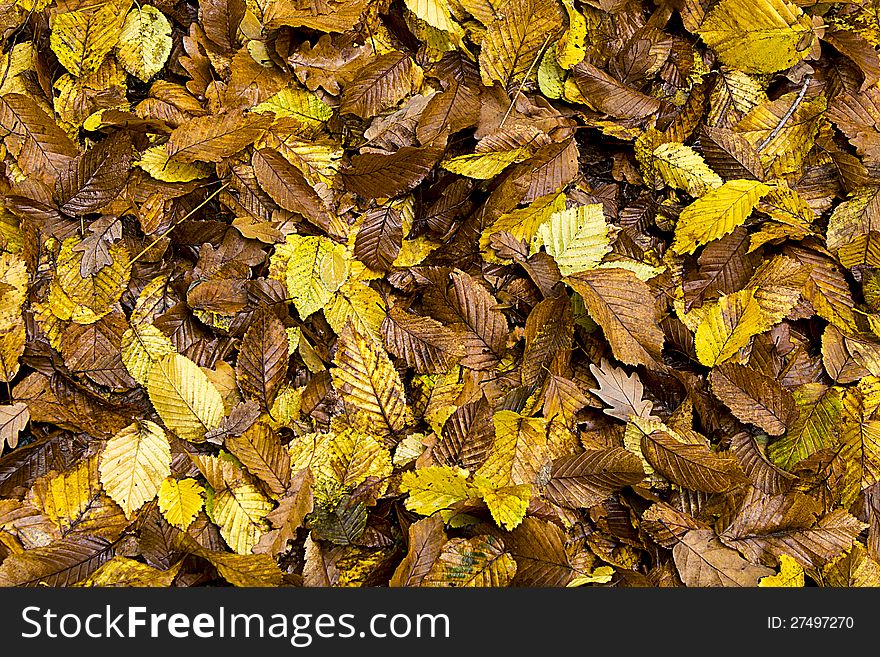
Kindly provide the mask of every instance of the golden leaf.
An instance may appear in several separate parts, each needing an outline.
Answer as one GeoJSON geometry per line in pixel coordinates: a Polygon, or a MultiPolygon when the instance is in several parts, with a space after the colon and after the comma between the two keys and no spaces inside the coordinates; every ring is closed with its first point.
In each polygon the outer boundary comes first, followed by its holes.
{"type": "Polygon", "coordinates": [[[113,243],[108,249],[113,262],[92,275],[83,277],[81,273],[81,263],[85,253],[75,248],[81,242],[73,237],[65,240],[58,256],[54,277],[50,283],[49,297],[51,312],[60,319],[69,320],[82,324],[91,324],[110,312],[127,286],[130,274],[129,254],[122,242],[113,243]]]}
{"type": "Polygon", "coordinates": [[[400,377],[382,346],[357,332],[349,322],[340,336],[334,361],[336,365],[331,371],[334,386],[339,392],[347,406],[369,418],[373,429],[378,435],[391,439],[410,422],[410,413],[400,377]]]}
{"type": "Polygon", "coordinates": [[[751,73],[771,73],[789,68],[806,56],[811,41],[802,46],[804,38],[811,30],[811,22],[797,6],[784,0],[722,0],[709,14],[698,30],[704,42],[711,47],[725,64],[751,73]]]}
{"type": "Polygon", "coordinates": [[[265,517],[274,506],[255,486],[248,484],[243,484],[230,489],[225,489],[217,493],[209,510],[209,516],[219,528],[221,535],[232,550],[241,555],[250,554],[264,532],[268,529],[265,517]]]}
{"type": "Polygon", "coordinates": [[[491,587],[506,586],[513,578],[517,570],[516,563],[509,553],[505,552],[501,541],[490,535],[479,535],[470,539],[456,538],[449,541],[444,545],[436,561],[422,581],[421,586],[432,587],[491,587]]]}
{"type": "Polygon", "coordinates": [[[197,481],[191,478],[186,478],[180,480],[169,477],[162,481],[158,494],[158,502],[160,510],[169,523],[185,532],[198,514],[204,503],[203,495],[205,490],[197,481]]]}
{"type": "Polygon", "coordinates": [[[224,409],[221,395],[198,366],[183,355],[177,354],[167,354],[155,362],[150,369],[148,377],[147,390],[154,407],[166,426],[181,437],[194,442],[202,442],[206,432],[218,426],[224,414],[224,409]]]}
{"type": "Polygon", "coordinates": [[[778,574],[762,577],[758,583],[759,587],[804,587],[804,571],[801,565],[797,561],[785,554],[781,554],[779,557],[780,570],[778,574]]]}
{"type": "Polygon", "coordinates": [[[156,423],[145,421],[133,423],[118,433],[108,441],[101,455],[100,467],[100,476],[102,485],[110,497],[115,500],[129,517],[142,506],[157,495],[161,482],[171,474],[171,456],[170,445],[164,431],[156,423]]]}
{"type": "Polygon", "coordinates": [[[82,77],[97,70],[105,58],[116,45],[119,38],[126,7],[111,1],[93,11],[85,9],[63,13],[55,16],[51,26],[50,45],[60,63],[74,76],[82,77]]]}
{"type": "Polygon", "coordinates": [[[120,44],[117,50],[117,58],[124,68],[131,74],[146,82],[161,71],[171,52],[172,45],[171,26],[164,14],[152,5],[140,5],[129,12],[125,19],[119,39],[120,44]]]}

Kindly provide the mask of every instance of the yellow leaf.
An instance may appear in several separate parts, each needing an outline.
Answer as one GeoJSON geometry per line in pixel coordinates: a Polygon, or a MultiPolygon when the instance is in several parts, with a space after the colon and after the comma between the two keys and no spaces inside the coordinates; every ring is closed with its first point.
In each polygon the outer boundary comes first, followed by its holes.
{"type": "Polygon", "coordinates": [[[520,484],[535,484],[541,471],[549,460],[546,433],[546,419],[526,417],[509,410],[502,410],[495,413],[493,420],[495,428],[495,439],[490,454],[475,475],[485,478],[498,488],[520,484]]]}
{"type": "Polygon", "coordinates": [[[563,12],[558,0],[511,0],[503,5],[503,12],[491,12],[496,17],[488,24],[485,36],[482,41],[479,59],[481,79],[484,85],[491,86],[496,82],[507,88],[521,84],[531,72],[537,71],[537,60],[545,49],[563,29],[563,12]]]}
{"type": "Polygon", "coordinates": [[[525,516],[531,496],[531,485],[523,484],[513,486],[495,487],[489,482],[484,482],[481,477],[476,477],[475,482],[493,518],[498,525],[508,531],[512,530],[520,524],[525,516]]]}
{"type": "Polygon", "coordinates": [[[758,583],[758,587],[804,587],[804,569],[796,560],[789,556],[781,553],[779,557],[780,570],[778,574],[762,577],[758,583]]]}
{"type": "Polygon", "coordinates": [[[563,0],[563,4],[568,15],[568,29],[556,45],[556,61],[562,69],[570,69],[584,59],[586,53],[585,46],[585,40],[587,32],[587,22],[583,15],[574,8],[573,0],[563,0]]]}
{"type": "Polygon", "coordinates": [[[735,126],[735,132],[742,135],[753,147],[759,150],[761,163],[768,175],[781,176],[801,170],[807,154],[812,150],[820,121],[824,118],[827,102],[824,96],[819,95],[798,103],[799,92],[792,92],[755,107],[735,126]]]}
{"type": "Polygon", "coordinates": [[[231,584],[237,587],[275,587],[280,586],[283,580],[283,575],[275,561],[270,555],[262,554],[235,554],[224,552],[213,552],[205,550],[198,553],[216,567],[219,574],[231,584]]]}
{"type": "Polygon", "coordinates": [[[293,235],[287,235],[286,246],[289,253],[285,278],[289,295],[302,320],[324,307],[349,276],[350,256],[345,246],[325,237],[293,235]]]}
{"type": "Polygon", "coordinates": [[[771,73],[789,68],[808,54],[811,41],[803,39],[811,30],[811,21],[798,7],[783,0],[722,0],[709,14],[698,30],[704,42],[712,48],[723,63],[750,73],[771,73]]]}
{"type": "Polygon", "coordinates": [[[165,182],[190,182],[197,179],[208,177],[212,171],[210,165],[200,162],[186,163],[170,159],[164,145],[150,147],[142,153],[140,159],[134,163],[155,179],[165,182]]]}
{"type": "Polygon", "coordinates": [[[171,454],[169,442],[162,428],[150,421],[134,422],[119,432],[108,441],[102,453],[99,469],[101,482],[106,492],[123,510],[130,518],[132,513],[156,496],[164,479],[170,475],[171,454]]]}
{"type": "Polygon", "coordinates": [[[401,492],[408,494],[405,504],[406,508],[421,515],[429,516],[440,510],[448,509],[458,502],[480,496],[480,490],[467,480],[469,475],[467,470],[443,466],[431,466],[403,473],[400,488],[401,492]]]}
{"type": "Polygon", "coordinates": [[[531,242],[538,228],[550,218],[554,213],[565,210],[566,199],[565,194],[560,192],[551,194],[538,198],[525,208],[520,208],[501,215],[493,224],[484,230],[480,238],[480,249],[485,254],[491,253],[490,242],[492,235],[503,231],[511,233],[515,238],[531,242]]]}
{"type": "Polygon", "coordinates": [[[162,12],[150,5],[141,5],[130,11],[126,17],[119,39],[120,44],[117,50],[117,58],[124,68],[131,74],[146,82],[161,71],[170,54],[172,46],[171,25],[162,12]]]}
{"type": "Polygon", "coordinates": [[[672,247],[676,254],[692,253],[700,246],[722,237],[744,223],[761,198],[771,191],[771,187],[754,180],[731,180],[706,194],[692,203],[681,212],[676,226],[675,237],[672,247]]]}
{"type": "Polygon", "coordinates": [[[376,477],[382,482],[377,490],[380,495],[384,493],[393,468],[390,451],[373,436],[353,428],[346,428],[334,432],[320,444],[320,450],[315,454],[316,463],[311,466],[317,479],[333,479],[345,489],[353,489],[369,477],[376,477]]]}
{"type": "Polygon", "coordinates": [[[490,179],[496,177],[505,169],[512,164],[517,163],[529,158],[534,150],[531,146],[525,145],[506,150],[479,152],[452,157],[442,161],[441,166],[452,173],[476,179],[490,179]]]}
{"type": "Polygon", "coordinates": [[[155,363],[165,355],[176,353],[176,349],[168,337],[151,323],[144,323],[139,325],[132,324],[130,328],[126,330],[121,339],[121,355],[123,363],[131,376],[141,385],[147,385],[150,370],[155,363]]]}
{"type": "Polygon", "coordinates": [[[168,477],[161,484],[159,489],[158,500],[160,510],[168,523],[185,532],[202,508],[204,489],[197,481],[191,478],[187,478],[180,480],[168,477]]]}
{"type": "Polygon", "coordinates": [[[764,312],[755,297],[755,290],[747,289],[723,296],[710,307],[695,333],[695,345],[698,361],[704,365],[713,367],[730,359],[742,348],[747,346],[752,337],[769,329],[772,325],[767,322],[764,312]]]}
{"type": "Polygon", "coordinates": [[[72,236],[64,241],[56,262],[55,275],[50,284],[49,296],[50,308],[58,319],[69,320],[82,324],[91,324],[110,312],[114,304],[119,300],[127,286],[130,274],[129,254],[122,242],[117,242],[109,246],[109,254],[112,259],[112,263],[100,269],[96,274],[83,277],[81,273],[81,263],[84,253],[74,249],[81,241],[72,236]]]}
{"type": "Polygon", "coordinates": [[[393,268],[408,268],[416,266],[422,263],[426,257],[440,246],[440,243],[436,242],[425,236],[420,236],[413,239],[403,239],[401,248],[396,258],[392,264],[393,268]]]}
{"type": "Polygon", "coordinates": [[[28,90],[22,75],[28,71],[34,69],[34,56],[35,50],[33,42],[17,43],[9,52],[0,56],[0,69],[7,72],[4,80],[0,85],[0,95],[11,93],[27,94],[28,90]]]}
{"type": "Polygon", "coordinates": [[[23,320],[19,320],[16,324],[5,328],[0,334],[0,382],[11,382],[17,375],[20,368],[20,359],[23,354],[27,337],[23,320]]]}
{"type": "Polygon", "coordinates": [[[684,191],[694,197],[702,196],[711,190],[720,187],[723,181],[715,172],[710,169],[701,156],[688,146],[674,142],[669,142],[658,145],[652,152],[653,164],[658,173],[668,186],[684,191]]]}
{"type": "Polygon", "coordinates": [[[432,27],[438,30],[463,36],[463,32],[460,26],[451,18],[449,4],[447,0],[404,0],[406,6],[411,11],[420,19],[432,27]]]}
{"type": "Polygon", "coordinates": [[[265,419],[273,429],[278,429],[282,427],[291,427],[293,423],[299,419],[302,405],[302,391],[290,385],[284,385],[276,395],[270,410],[269,417],[265,419]]]}
{"type": "Polygon", "coordinates": [[[199,367],[185,356],[178,354],[168,354],[160,359],[151,367],[148,377],[147,389],[151,402],[166,426],[181,437],[193,442],[202,442],[206,432],[217,427],[224,416],[223,400],[219,392],[199,367]]]}
{"type": "Polygon", "coordinates": [[[575,84],[566,80],[567,71],[560,66],[556,60],[556,53],[552,50],[548,50],[543,56],[540,64],[538,68],[538,83],[541,93],[548,98],[555,99],[561,99],[565,93],[567,81],[572,89],[577,89],[575,84]]]}
{"type": "Polygon", "coordinates": [[[116,45],[120,35],[125,7],[121,7],[113,2],[108,2],[95,11],[85,9],[55,15],[51,25],[50,44],[60,63],[74,76],[81,77],[97,70],[105,58],[116,45]]]}
{"type": "Polygon", "coordinates": [[[614,574],[614,568],[610,566],[600,566],[588,574],[577,575],[565,586],[570,587],[577,587],[592,583],[601,584],[609,583],[612,579],[614,574]]]}
{"type": "Polygon", "coordinates": [[[609,227],[605,220],[601,204],[591,204],[576,207],[552,214],[549,220],[539,227],[533,241],[532,248],[534,252],[543,245],[556,262],[562,275],[566,276],[595,267],[610,250],[609,227]]]}
{"type": "Polygon", "coordinates": [[[842,408],[842,401],[838,389],[814,382],[801,385],[792,392],[799,413],[797,419],[784,435],[769,444],[767,450],[767,456],[776,465],[784,469],[789,470],[800,461],[823,449],[832,447],[838,440],[839,424],[842,408]]]}
{"type": "Polygon", "coordinates": [[[241,555],[250,554],[260,537],[268,528],[264,518],[273,507],[272,503],[255,487],[249,484],[243,484],[230,489],[225,489],[217,493],[209,510],[209,516],[218,527],[223,538],[233,551],[241,555]]]}
{"type": "Polygon", "coordinates": [[[846,505],[852,504],[861,492],[880,481],[880,420],[871,419],[873,402],[863,393],[863,388],[874,388],[876,396],[877,377],[863,377],[858,387],[848,389],[842,401],[842,422],[838,430],[841,441],[840,453],[846,464],[846,474],[842,483],[841,502],[846,505]]]}
{"type": "Polygon", "coordinates": [[[74,585],[78,587],[169,587],[179,572],[183,562],[179,561],[169,569],[164,571],[124,556],[114,556],[87,578],[74,585]]]}
{"type": "Polygon", "coordinates": [[[503,587],[510,583],[516,573],[517,567],[516,562],[509,553],[505,552],[501,540],[490,535],[480,535],[469,539],[457,538],[448,541],[443,547],[440,554],[423,580],[420,586],[433,587],[503,587]]]}
{"type": "Polygon", "coordinates": [[[0,282],[2,286],[0,294],[0,326],[12,323],[18,323],[21,319],[21,309],[27,297],[29,278],[25,262],[19,256],[9,253],[0,253],[0,282]]]}
{"type": "Polygon", "coordinates": [[[347,324],[337,343],[337,352],[334,360],[336,367],[331,370],[333,384],[350,410],[362,413],[370,422],[376,435],[392,437],[403,430],[410,420],[410,411],[407,405],[403,385],[399,375],[381,344],[367,338],[356,331],[351,324],[347,324]]]}
{"type": "Polygon", "coordinates": [[[754,298],[763,311],[768,328],[780,322],[788,315],[798,302],[807,280],[807,268],[795,259],[784,256],[778,256],[762,264],[755,273],[745,288],[754,290],[754,298]]]}
{"type": "Polygon", "coordinates": [[[37,508],[57,526],[63,537],[77,533],[90,534],[115,539],[127,522],[123,510],[104,493],[99,480],[98,463],[99,458],[95,456],[80,461],[75,467],[60,473],[53,470],[35,481],[28,494],[28,501],[37,508]]]}
{"type": "Polygon", "coordinates": [[[309,91],[295,87],[287,87],[256,106],[253,111],[259,113],[272,112],[276,118],[285,117],[295,120],[299,125],[299,135],[305,137],[312,137],[320,131],[333,114],[332,109],[315,94],[309,91]]]}
{"type": "Polygon", "coordinates": [[[385,302],[381,295],[361,281],[350,279],[343,284],[330,299],[324,309],[324,315],[334,332],[340,335],[346,323],[350,319],[354,328],[361,334],[377,340],[381,339],[380,327],[386,316],[385,302]]]}
{"type": "Polygon", "coordinates": [[[880,565],[860,543],[856,542],[851,548],[839,556],[829,561],[822,570],[824,585],[843,588],[864,587],[880,587],[880,565]]]}

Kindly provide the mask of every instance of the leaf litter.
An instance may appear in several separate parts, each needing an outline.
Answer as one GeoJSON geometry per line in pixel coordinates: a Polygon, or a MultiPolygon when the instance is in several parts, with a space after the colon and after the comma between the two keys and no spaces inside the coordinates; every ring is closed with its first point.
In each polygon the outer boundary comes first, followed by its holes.
{"type": "Polygon", "coordinates": [[[66,2],[11,0],[2,4],[0,276],[0,585],[287,586],[877,586],[880,556],[880,27],[870,1],[830,5],[764,0],[703,1],[471,0],[338,1],[66,2]]]}

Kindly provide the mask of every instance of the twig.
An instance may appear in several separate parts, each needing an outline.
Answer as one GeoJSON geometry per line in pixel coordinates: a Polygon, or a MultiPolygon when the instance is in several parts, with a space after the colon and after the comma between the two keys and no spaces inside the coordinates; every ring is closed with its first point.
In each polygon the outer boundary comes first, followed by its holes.
{"type": "Polygon", "coordinates": [[[499,130],[501,129],[512,111],[517,99],[521,93],[533,70],[535,65],[543,55],[544,51],[552,36],[551,32],[547,37],[530,65],[519,87],[511,100],[511,102],[502,120],[499,125],[499,130]]]}
{"type": "Polygon", "coordinates": [[[205,200],[172,224],[168,229],[164,231],[154,240],[131,260],[130,263],[132,265],[140,258],[184,221],[204,206],[211,200],[231,184],[227,182],[208,196],[205,200]]]}
{"type": "Polygon", "coordinates": [[[781,131],[786,123],[791,117],[802,102],[805,96],[809,84],[811,80],[811,75],[806,74],[798,96],[773,130],[762,142],[756,149],[759,152],[763,150],[781,131]]]}

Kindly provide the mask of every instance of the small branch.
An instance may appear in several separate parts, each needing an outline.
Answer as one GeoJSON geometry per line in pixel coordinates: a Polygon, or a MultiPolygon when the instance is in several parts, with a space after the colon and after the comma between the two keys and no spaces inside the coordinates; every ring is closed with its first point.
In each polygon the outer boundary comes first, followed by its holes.
{"type": "Polygon", "coordinates": [[[516,101],[521,93],[533,70],[535,65],[541,58],[552,36],[551,32],[547,37],[527,70],[523,79],[512,99],[510,104],[503,118],[499,125],[499,130],[502,128],[514,107],[516,101]]]}
{"type": "Polygon", "coordinates": [[[227,182],[208,196],[207,198],[198,205],[172,224],[168,229],[164,231],[154,240],[139,253],[135,257],[130,260],[130,265],[132,265],[143,256],[162,239],[172,232],[178,226],[184,221],[204,206],[232,183],[227,182]]]}
{"type": "Polygon", "coordinates": [[[811,75],[807,74],[805,77],[801,88],[797,97],[791,106],[783,116],[777,125],[767,137],[762,142],[756,149],[759,152],[763,150],[781,131],[787,122],[792,116],[804,99],[809,84],[811,80],[811,75]]]}

